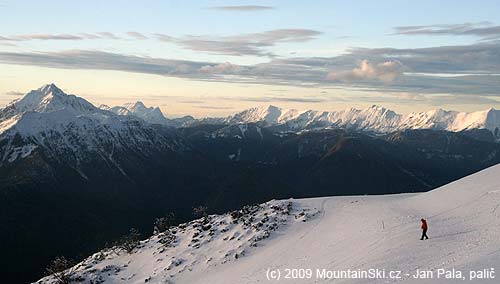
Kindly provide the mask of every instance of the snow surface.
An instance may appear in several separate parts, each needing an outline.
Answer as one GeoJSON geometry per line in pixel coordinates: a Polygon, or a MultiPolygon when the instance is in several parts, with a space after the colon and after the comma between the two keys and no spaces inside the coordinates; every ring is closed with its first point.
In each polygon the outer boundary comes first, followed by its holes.
{"type": "MultiPolygon", "coordinates": [[[[500,164],[426,193],[373,196],[330,197],[282,201],[271,201],[260,206],[248,207],[238,213],[210,216],[207,222],[200,219],[172,229],[173,234],[160,234],[141,242],[140,247],[130,254],[116,249],[105,250],[90,257],[68,271],[86,281],[92,280],[98,283],[325,283],[458,283],[498,283],[500,263],[500,164]],[[317,279],[316,269],[337,270],[364,270],[377,268],[401,272],[401,279],[317,279]],[[453,269],[462,270],[464,278],[469,279],[470,270],[496,269],[496,280],[452,280],[437,277],[438,269],[453,269]],[[270,270],[280,269],[282,278],[287,269],[310,269],[314,272],[311,279],[285,279],[270,281],[265,277],[270,270]],[[420,221],[422,217],[428,219],[430,240],[420,241],[420,221]],[[418,269],[434,271],[434,278],[426,281],[410,278],[418,269]]],[[[36,283],[53,283],[52,277],[46,277],[36,283]]]]}

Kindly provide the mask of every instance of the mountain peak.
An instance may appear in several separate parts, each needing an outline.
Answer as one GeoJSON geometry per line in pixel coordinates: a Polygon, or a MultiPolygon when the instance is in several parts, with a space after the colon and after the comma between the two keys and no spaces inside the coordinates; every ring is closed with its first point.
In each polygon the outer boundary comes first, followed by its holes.
{"type": "Polygon", "coordinates": [[[111,111],[117,114],[122,115],[133,115],[151,123],[162,124],[168,124],[168,119],[166,118],[158,107],[147,107],[142,101],[138,101],[134,103],[127,103],[122,106],[116,106],[109,109],[111,111]]]}
{"type": "Polygon", "coordinates": [[[73,95],[68,95],[54,84],[52,83],[44,85],[38,89],[31,91],[19,100],[14,102],[13,104],[18,113],[22,113],[31,111],[38,112],[51,112],[64,109],[79,113],[95,112],[97,108],[84,99],[73,95]]]}
{"type": "Polygon", "coordinates": [[[267,108],[267,110],[279,110],[282,108],[272,105],[268,105],[267,108]]]}
{"type": "Polygon", "coordinates": [[[122,106],[124,107],[128,110],[132,112],[141,111],[145,111],[154,109],[151,107],[146,107],[146,105],[141,101],[137,101],[135,102],[126,103],[122,106]]]}
{"type": "Polygon", "coordinates": [[[365,110],[376,112],[385,112],[387,109],[385,107],[377,105],[373,105],[369,107],[365,110]]]}
{"type": "Polygon", "coordinates": [[[147,108],[142,101],[138,101],[132,106],[135,108],[145,109],[147,108]]]}
{"type": "Polygon", "coordinates": [[[61,93],[65,93],[53,83],[49,83],[51,84],[46,84],[39,88],[38,90],[43,93],[56,92],[61,93]]]}
{"type": "Polygon", "coordinates": [[[104,110],[110,110],[111,107],[106,104],[102,104],[97,108],[104,110]]]}

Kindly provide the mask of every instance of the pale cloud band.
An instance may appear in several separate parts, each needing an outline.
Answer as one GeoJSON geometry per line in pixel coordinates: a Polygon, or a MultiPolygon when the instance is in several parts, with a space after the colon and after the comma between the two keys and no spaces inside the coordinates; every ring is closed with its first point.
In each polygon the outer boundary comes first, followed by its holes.
{"type": "Polygon", "coordinates": [[[263,11],[276,9],[275,8],[271,6],[253,5],[240,5],[238,6],[219,6],[209,7],[209,9],[225,11],[245,12],[263,11]]]}
{"type": "Polygon", "coordinates": [[[179,60],[134,56],[99,51],[75,50],[59,52],[0,52],[0,63],[17,64],[70,69],[86,69],[115,70],[186,78],[205,81],[301,86],[342,86],[390,92],[406,92],[497,96],[500,88],[500,44],[490,44],[411,49],[396,49],[392,48],[374,49],[359,48],[351,49],[349,53],[334,57],[312,57],[275,59],[265,63],[250,65],[238,65],[227,62],[218,63],[197,61],[179,60]],[[440,73],[452,74],[454,76],[441,76],[440,73]]]}
{"type": "Polygon", "coordinates": [[[435,25],[413,26],[399,26],[394,28],[395,30],[394,35],[432,35],[436,36],[441,35],[445,35],[464,36],[464,35],[480,37],[483,40],[489,40],[500,39],[500,26],[496,26],[489,22],[481,22],[477,23],[452,24],[446,25],[435,25]]]}
{"type": "Polygon", "coordinates": [[[148,35],[134,31],[129,31],[124,34],[125,37],[109,32],[86,33],[70,34],[31,34],[7,36],[0,36],[0,43],[18,42],[36,40],[94,40],[98,39],[117,40],[128,38],[139,40],[155,39],[159,41],[174,44],[186,49],[220,55],[243,56],[247,55],[254,56],[260,56],[273,57],[276,55],[266,49],[272,47],[280,43],[293,42],[306,42],[314,39],[322,33],[316,30],[304,29],[277,29],[258,33],[253,33],[230,36],[197,36],[193,35],[176,37],[159,33],[148,35]]]}
{"type": "Polygon", "coordinates": [[[179,45],[184,48],[196,51],[202,51],[210,53],[224,55],[241,56],[245,55],[274,57],[275,55],[265,49],[280,43],[291,42],[303,42],[312,40],[322,32],[308,29],[278,29],[263,32],[221,37],[195,36],[172,37],[165,34],[156,34],[156,38],[161,41],[173,43],[179,45]]]}
{"type": "Polygon", "coordinates": [[[67,34],[28,34],[8,36],[0,36],[0,41],[15,42],[27,41],[36,40],[69,40],[73,41],[78,40],[83,40],[106,39],[110,39],[117,40],[122,38],[111,32],[98,32],[96,33],[89,33],[67,34]]]}

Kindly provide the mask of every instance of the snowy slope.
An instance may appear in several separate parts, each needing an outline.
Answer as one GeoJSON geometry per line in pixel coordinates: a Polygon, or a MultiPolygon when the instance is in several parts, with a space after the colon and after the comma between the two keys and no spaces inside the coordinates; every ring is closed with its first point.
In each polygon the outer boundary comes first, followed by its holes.
{"type": "MultiPolygon", "coordinates": [[[[115,250],[107,250],[90,257],[70,270],[73,276],[103,281],[99,283],[332,283],[457,283],[437,275],[439,269],[458,269],[467,280],[471,270],[495,268],[497,272],[497,279],[490,281],[471,280],[461,283],[497,283],[500,258],[500,164],[426,193],[377,196],[329,197],[288,201],[272,201],[257,207],[250,207],[234,215],[210,216],[209,226],[204,231],[202,220],[197,220],[172,230],[175,241],[166,246],[159,241],[166,235],[159,235],[143,241],[138,249],[130,254],[115,250]],[[376,268],[402,272],[399,279],[318,279],[317,270],[367,270],[376,268]],[[283,278],[287,269],[311,269],[313,273],[310,279],[282,279],[278,281],[267,281],[267,270],[280,270],[283,278]],[[430,240],[420,241],[420,217],[428,219],[430,240]],[[417,269],[434,271],[433,279],[424,282],[409,276],[416,273],[417,269]]],[[[52,277],[46,277],[37,283],[52,283],[52,277]]]]}
{"type": "Polygon", "coordinates": [[[227,118],[226,121],[228,123],[241,123],[260,122],[264,122],[268,125],[280,124],[292,119],[296,118],[301,112],[291,109],[284,109],[271,105],[266,107],[257,107],[248,109],[227,118]]]}
{"type": "Polygon", "coordinates": [[[467,113],[465,112],[447,111],[440,109],[438,109],[426,112],[415,113],[411,113],[403,117],[398,127],[400,129],[404,129],[408,128],[415,129],[439,129],[451,131],[460,131],[470,129],[483,128],[492,131],[500,127],[500,111],[491,108],[487,110],[467,113]]]}
{"type": "Polygon", "coordinates": [[[101,106],[101,108],[106,109],[120,115],[133,115],[146,121],[147,122],[157,124],[167,124],[170,122],[166,119],[161,111],[158,107],[146,107],[142,102],[138,101],[137,102],[124,104],[123,106],[115,106],[110,108],[106,106],[101,106]]]}
{"type": "Polygon", "coordinates": [[[270,105],[271,106],[251,108],[224,118],[208,118],[197,121],[199,123],[222,124],[260,123],[266,126],[279,126],[278,129],[282,131],[300,131],[306,129],[313,129],[331,127],[337,127],[381,133],[386,133],[398,130],[411,129],[430,129],[454,131],[454,132],[472,129],[488,129],[500,137],[500,111],[493,109],[468,113],[464,112],[448,111],[438,109],[425,112],[415,112],[407,114],[399,114],[389,109],[376,105],[363,109],[350,108],[338,111],[326,111],[306,110],[284,109],[270,105]]]}

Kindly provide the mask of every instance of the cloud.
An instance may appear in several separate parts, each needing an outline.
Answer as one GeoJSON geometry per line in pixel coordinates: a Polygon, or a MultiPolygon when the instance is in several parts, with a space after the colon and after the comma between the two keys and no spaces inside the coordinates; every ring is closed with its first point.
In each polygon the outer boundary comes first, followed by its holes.
{"type": "Polygon", "coordinates": [[[481,44],[455,46],[446,46],[425,48],[407,49],[383,48],[375,49],[357,48],[350,50],[350,54],[344,57],[344,59],[353,58],[365,58],[369,60],[379,60],[385,58],[385,60],[398,60],[415,72],[444,73],[454,73],[458,74],[463,73],[477,73],[500,72],[500,43],[483,43],[481,44]]]}
{"type": "Polygon", "coordinates": [[[261,11],[276,9],[274,7],[270,6],[250,5],[240,5],[238,6],[220,6],[210,7],[209,9],[219,10],[224,11],[231,11],[242,12],[261,11]]]}
{"type": "Polygon", "coordinates": [[[399,92],[435,94],[477,95],[495,97],[500,94],[500,44],[482,43],[472,45],[409,49],[380,48],[376,49],[353,48],[344,54],[332,57],[277,58],[265,63],[250,65],[239,65],[228,62],[211,62],[180,60],[127,55],[99,51],[79,50],[72,50],[57,52],[0,52],[0,63],[38,66],[56,68],[110,70],[186,78],[196,80],[251,84],[263,84],[279,86],[324,87],[332,87],[370,91],[399,92]]]}
{"type": "MultiPolygon", "coordinates": [[[[264,96],[261,95],[253,97],[249,97],[233,96],[235,97],[227,96],[221,96],[213,97],[210,99],[228,101],[246,102],[269,103],[277,102],[298,103],[322,103],[328,101],[328,100],[324,98],[314,97],[305,97],[283,96],[264,96]]],[[[176,101],[180,103],[199,105],[208,103],[208,100],[181,100],[183,101],[176,101]]],[[[211,109],[214,106],[210,106],[211,109]]]]}
{"type": "Polygon", "coordinates": [[[15,96],[15,97],[19,96],[23,96],[24,94],[22,92],[14,91],[9,91],[3,94],[6,96],[15,96]]]}
{"type": "Polygon", "coordinates": [[[215,37],[201,36],[186,36],[177,38],[162,34],[155,34],[158,40],[174,43],[188,49],[198,51],[204,51],[210,53],[237,56],[249,55],[256,56],[264,56],[273,57],[275,55],[265,49],[280,43],[291,42],[303,42],[312,40],[322,32],[306,29],[278,29],[259,33],[254,33],[232,36],[215,37]]]}
{"type": "Polygon", "coordinates": [[[15,39],[24,40],[74,40],[79,40],[83,39],[82,37],[74,35],[68,34],[30,34],[28,35],[24,35],[16,36],[15,39]]]}
{"type": "Polygon", "coordinates": [[[154,34],[159,41],[170,42],[174,42],[175,40],[175,38],[165,34],[160,33],[156,33],[154,34]]]}
{"type": "Polygon", "coordinates": [[[75,35],[69,34],[27,34],[25,35],[18,35],[7,37],[0,37],[0,41],[20,41],[39,40],[81,40],[85,38],[82,36],[75,35]]]}
{"type": "Polygon", "coordinates": [[[234,109],[234,107],[224,106],[205,105],[201,105],[197,106],[194,107],[198,108],[203,109],[222,110],[230,110],[234,109]]]}
{"type": "MultiPolygon", "coordinates": [[[[162,33],[156,33],[151,36],[159,41],[172,43],[190,50],[199,51],[223,55],[242,56],[246,55],[274,57],[275,55],[267,49],[280,43],[295,42],[303,42],[315,39],[322,32],[306,29],[278,29],[257,33],[253,33],[230,36],[201,36],[189,35],[177,37],[170,36],[162,33]]],[[[89,40],[100,39],[119,40],[123,38],[111,32],[98,32],[96,33],[58,34],[31,34],[7,36],[0,36],[0,43],[7,45],[13,45],[13,42],[36,40],[89,40]]],[[[125,34],[129,37],[139,40],[149,39],[149,36],[135,31],[130,31],[125,34]]]]}
{"type": "Polygon", "coordinates": [[[176,103],[191,104],[201,104],[207,102],[203,100],[179,100],[175,102],[178,102],[176,103]]]}
{"type": "Polygon", "coordinates": [[[231,37],[227,37],[227,39],[238,41],[251,41],[271,45],[280,42],[302,42],[311,40],[318,35],[322,33],[316,30],[304,29],[277,29],[259,33],[254,33],[236,36],[231,37]]]}
{"type": "Polygon", "coordinates": [[[237,74],[242,72],[242,71],[246,69],[242,66],[237,65],[229,63],[230,62],[224,62],[226,63],[222,63],[214,65],[207,65],[203,66],[198,70],[202,73],[213,74],[237,74]]]}
{"type": "Polygon", "coordinates": [[[3,41],[0,39],[0,45],[7,46],[17,46],[17,44],[11,42],[3,41]]]}
{"type": "Polygon", "coordinates": [[[500,100],[496,100],[488,97],[475,95],[445,94],[426,94],[418,93],[396,92],[380,94],[373,96],[356,96],[351,99],[354,101],[361,101],[376,104],[384,104],[388,103],[395,104],[411,104],[430,105],[440,107],[447,105],[465,105],[469,104],[474,105],[485,105],[490,106],[499,104],[500,100]]]}
{"type": "Polygon", "coordinates": [[[412,26],[402,26],[394,27],[395,31],[392,35],[453,35],[460,36],[467,35],[480,37],[484,40],[499,39],[500,37],[500,26],[496,26],[489,22],[480,22],[478,23],[450,24],[448,25],[434,25],[412,26]]]}
{"type": "Polygon", "coordinates": [[[97,51],[75,50],[67,50],[69,51],[55,52],[28,53],[0,52],[0,62],[14,64],[32,65],[46,67],[69,69],[84,69],[113,70],[140,73],[163,75],[177,76],[181,75],[185,77],[194,76],[202,66],[210,65],[209,63],[178,60],[172,60],[146,57],[130,56],[112,53],[97,51]]]}
{"type": "MultiPolygon", "coordinates": [[[[0,36],[0,42],[16,42],[20,41],[43,40],[80,40],[91,39],[89,40],[106,38],[115,40],[121,38],[110,32],[100,32],[98,33],[89,33],[67,34],[32,34],[14,35],[6,37],[4,36],[0,36]]],[[[136,38],[140,35],[139,33],[131,32],[134,35],[126,33],[136,38]]]]}
{"type": "Polygon", "coordinates": [[[359,64],[359,66],[349,71],[343,71],[337,72],[335,71],[328,73],[327,78],[331,80],[337,80],[349,82],[362,81],[380,81],[386,84],[391,83],[400,78],[403,77],[403,73],[404,67],[399,61],[390,60],[375,64],[367,60],[362,60],[359,64]]]}
{"type": "Polygon", "coordinates": [[[84,38],[89,39],[97,39],[101,38],[100,36],[95,34],[89,33],[79,33],[78,35],[84,38]]]}
{"type": "Polygon", "coordinates": [[[257,97],[235,98],[241,101],[258,102],[290,102],[309,103],[319,103],[327,101],[327,100],[323,98],[311,97],[293,97],[273,96],[261,96],[257,97]]]}
{"type": "Polygon", "coordinates": [[[175,42],[185,48],[196,51],[202,51],[217,54],[224,55],[241,56],[245,55],[262,56],[271,56],[272,54],[263,50],[264,45],[257,43],[226,40],[216,39],[207,39],[199,37],[190,37],[175,41],[175,42]]]}
{"type": "Polygon", "coordinates": [[[473,95],[437,95],[439,96],[426,95],[429,99],[431,104],[436,106],[449,105],[468,105],[466,104],[476,105],[480,104],[484,105],[488,105],[499,104],[500,100],[496,100],[488,97],[473,95]]]}
{"type": "Polygon", "coordinates": [[[98,32],[97,34],[102,38],[106,38],[115,40],[120,39],[122,39],[113,33],[109,32],[98,32]]]}
{"type": "Polygon", "coordinates": [[[148,39],[148,37],[141,33],[137,32],[136,32],[130,31],[132,32],[127,32],[126,34],[136,39],[141,40],[148,39]]]}

